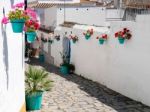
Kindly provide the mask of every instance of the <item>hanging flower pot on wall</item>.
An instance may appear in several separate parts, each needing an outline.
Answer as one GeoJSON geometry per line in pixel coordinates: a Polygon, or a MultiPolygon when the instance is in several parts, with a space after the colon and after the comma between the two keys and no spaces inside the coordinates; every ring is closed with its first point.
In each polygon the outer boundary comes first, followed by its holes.
{"type": "Polygon", "coordinates": [[[12,26],[13,32],[15,33],[19,33],[23,32],[24,22],[25,24],[25,19],[15,19],[10,21],[12,26]]]}
{"type": "Polygon", "coordinates": [[[118,36],[118,40],[120,44],[124,44],[125,38],[119,37],[118,36]]]}
{"type": "Polygon", "coordinates": [[[75,44],[78,40],[78,37],[77,36],[72,34],[72,35],[69,36],[69,39],[73,41],[72,42],[75,44]]]}
{"type": "Polygon", "coordinates": [[[34,32],[26,32],[27,38],[28,43],[33,43],[36,39],[36,33],[34,32]]]}
{"type": "Polygon", "coordinates": [[[50,38],[49,37],[48,41],[51,45],[54,41],[50,38]]]}
{"type": "Polygon", "coordinates": [[[37,20],[30,20],[26,21],[25,25],[25,29],[24,29],[26,32],[27,36],[27,40],[29,43],[33,43],[35,41],[36,37],[36,31],[39,27],[39,24],[37,20]]]}
{"type": "Polygon", "coordinates": [[[60,35],[55,35],[54,38],[55,39],[58,41],[60,40],[60,35]]]}
{"type": "Polygon", "coordinates": [[[132,36],[130,30],[126,28],[122,28],[124,29],[115,33],[115,37],[119,39],[118,40],[120,44],[124,44],[125,40],[127,40],[131,39],[132,36]]]}
{"type": "Polygon", "coordinates": [[[42,37],[41,40],[44,44],[45,43],[48,41],[46,38],[42,37]]]}
{"type": "Polygon", "coordinates": [[[104,43],[108,38],[107,34],[102,34],[101,36],[97,36],[96,40],[97,39],[99,39],[99,44],[102,44],[100,45],[104,44],[104,43]]]}
{"type": "Polygon", "coordinates": [[[86,40],[90,39],[90,38],[93,34],[93,29],[88,29],[85,34],[84,32],[83,35],[84,35],[86,40]]]}
{"type": "Polygon", "coordinates": [[[14,33],[21,33],[23,30],[24,25],[25,21],[29,20],[30,17],[23,8],[24,7],[24,3],[19,3],[15,5],[14,5],[12,10],[10,11],[9,12],[8,17],[6,17],[4,16],[1,22],[4,24],[7,24],[10,20],[11,26],[12,24],[12,29],[14,33]]]}

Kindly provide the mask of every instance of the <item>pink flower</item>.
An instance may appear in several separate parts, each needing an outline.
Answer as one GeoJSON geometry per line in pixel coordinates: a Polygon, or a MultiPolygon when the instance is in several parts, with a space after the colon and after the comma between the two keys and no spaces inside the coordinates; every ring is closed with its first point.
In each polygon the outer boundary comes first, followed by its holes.
{"type": "Polygon", "coordinates": [[[27,27],[25,27],[22,29],[26,32],[27,31],[27,27]]]}
{"type": "Polygon", "coordinates": [[[9,20],[7,17],[3,17],[2,21],[1,22],[2,24],[6,24],[10,21],[9,20]]]}
{"type": "Polygon", "coordinates": [[[37,20],[37,15],[35,11],[31,9],[27,8],[29,9],[25,9],[27,10],[25,11],[33,20],[37,20]]]}
{"type": "Polygon", "coordinates": [[[25,4],[22,2],[23,3],[19,3],[13,6],[15,8],[23,8],[25,4]]]}

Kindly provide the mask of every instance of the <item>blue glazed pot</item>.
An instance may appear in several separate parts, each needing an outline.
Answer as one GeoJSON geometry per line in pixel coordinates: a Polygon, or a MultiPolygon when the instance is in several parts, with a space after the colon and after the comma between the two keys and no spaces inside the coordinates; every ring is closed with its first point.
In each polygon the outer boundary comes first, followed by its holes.
{"type": "Polygon", "coordinates": [[[11,22],[12,28],[14,33],[22,33],[23,31],[23,29],[25,21],[24,19],[18,19],[14,20],[11,20],[11,22]]]}
{"type": "Polygon", "coordinates": [[[43,92],[38,92],[33,95],[26,95],[26,108],[28,111],[31,110],[40,110],[41,108],[42,96],[43,92]]]}
{"type": "Polygon", "coordinates": [[[33,43],[35,41],[36,37],[36,33],[34,32],[26,32],[27,38],[28,43],[33,43]]]}
{"type": "Polygon", "coordinates": [[[67,66],[63,65],[60,67],[60,72],[64,75],[65,75],[69,74],[69,70],[67,66]]]}
{"type": "Polygon", "coordinates": [[[90,34],[86,34],[85,37],[86,40],[90,39],[91,35],[90,34]]]}
{"type": "Polygon", "coordinates": [[[102,44],[100,45],[104,44],[105,39],[104,41],[104,39],[99,39],[99,44],[102,44]]]}
{"type": "Polygon", "coordinates": [[[77,42],[73,40],[71,41],[75,44],[77,42]]]}
{"type": "Polygon", "coordinates": [[[45,62],[45,56],[42,54],[40,54],[39,57],[39,61],[43,63],[45,62]]]}
{"type": "Polygon", "coordinates": [[[124,44],[125,39],[123,38],[118,38],[120,44],[124,44]]]}

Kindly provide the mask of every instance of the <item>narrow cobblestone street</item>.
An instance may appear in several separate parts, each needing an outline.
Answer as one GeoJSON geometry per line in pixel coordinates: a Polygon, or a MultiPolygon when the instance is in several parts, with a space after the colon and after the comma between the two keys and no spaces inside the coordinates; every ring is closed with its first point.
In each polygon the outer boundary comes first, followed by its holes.
{"type": "MultiPolygon", "coordinates": [[[[150,107],[148,107],[138,102],[132,100],[109,89],[104,86],[88,80],[76,75],[70,75],[66,76],[60,75],[59,70],[59,69],[51,65],[45,64],[41,64],[36,61],[31,63],[33,64],[32,65],[40,68],[42,67],[46,69],[46,70],[50,72],[50,79],[54,81],[53,84],[52,90],[48,92],[45,92],[43,97],[42,110],[39,112],[150,112],[150,107]]],[[[26,64],[27,68],[28,64],[26,64]]]]}

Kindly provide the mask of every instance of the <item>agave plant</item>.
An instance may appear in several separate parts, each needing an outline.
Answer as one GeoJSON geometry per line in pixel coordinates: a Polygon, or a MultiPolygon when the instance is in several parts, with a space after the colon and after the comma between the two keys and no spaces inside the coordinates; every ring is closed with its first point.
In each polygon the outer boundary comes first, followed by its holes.
{"type": "Polygon", "coordinates": [[[26,84],[26,95],[30,95],[40,93],[38,92],[42,92],[50,90],[51,88],[52,81],[48,79],[48,74],[49,76],[48,72],[46,72],[43,68],[43,70],[35,68],[30,66],[28,71],[25,72],[26,78],[25,82],[26,84]]]}

